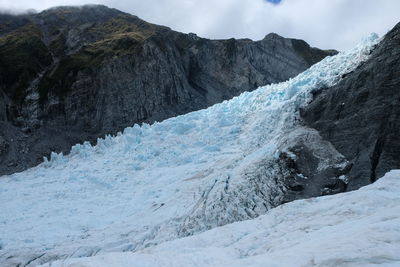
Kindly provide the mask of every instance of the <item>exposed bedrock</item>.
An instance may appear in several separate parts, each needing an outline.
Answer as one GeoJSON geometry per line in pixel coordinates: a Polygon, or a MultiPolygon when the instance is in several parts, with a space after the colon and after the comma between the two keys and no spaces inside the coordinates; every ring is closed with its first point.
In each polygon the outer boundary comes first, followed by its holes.
{"type": "Polygon", "coordinates": [[[351,162],[352,166],[348,174],[349,183],[347,188],[352,190],[373,182],[392,169],[400,169],[400,44],[400,24],[397,24],[373,51],[369,59],[355,70],[344,77],[337,85],[326,89],[317,94],[312,102],[300,112],[302,117],[308,126],[317,129],[323,138],[328,141],[351,162]]]}

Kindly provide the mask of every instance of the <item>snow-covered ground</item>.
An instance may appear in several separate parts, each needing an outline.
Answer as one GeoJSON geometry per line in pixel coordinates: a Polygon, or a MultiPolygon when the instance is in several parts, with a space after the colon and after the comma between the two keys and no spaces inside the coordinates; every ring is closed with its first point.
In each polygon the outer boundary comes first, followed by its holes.
{"type": "Polygon", "coordinates": [[[62,267],[77,266],[81,267],[122,266],[183,266],[319,266],[400,266],[400,170],[393,170],[375,183],[367,186],[356,191],[329,196],[291,202],[280,206],[255,219],[235,223],[216,228],[190,237],[182,238],[136,252],[112,253],[85,258],[73,259],[55,262],[45,266],[62,267]]]}
{"type": "Polygon", "coordinates": [[[0,177],[0,265],[8,265],[21,262],[35,264],[61,258],[86,256],[115,251],[133,251],[237,221],[256,217],[280,203],[282,189],[276,177],[274,166],[281,140],[300,127],[297,122],[298,108],[310,101],[312,90],[332,85],[339,81],[342,75],[351,71],[368,58],[371,49],[378,41],[377,35],[372,35],[353,50],[329,57],[287,82],[263,87],[207,109],[174,118],[152,125],[134,126],[115,137],[106,137],[93,147],[87,144],[74,146],[70,155],[65,156],[53,154],[50,161],[21,173],[0,177]],[[261,163],[265,167],[261,185],[252,183],[261,163]],[[261,186],[264,190],[261,197],[256,192],[261,186]]]}

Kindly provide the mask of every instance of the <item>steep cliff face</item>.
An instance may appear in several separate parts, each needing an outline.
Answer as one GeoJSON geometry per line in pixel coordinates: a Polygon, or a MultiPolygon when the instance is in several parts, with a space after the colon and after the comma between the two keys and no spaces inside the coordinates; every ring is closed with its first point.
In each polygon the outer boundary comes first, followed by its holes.
{"type": "Polygon", "coordinates": [[[272,33],[259,42],[246,39],[212,40],[201,38],[193,34],[184,34],[173,31],[166,27],[150,24],[132,15],[102,6],[85,6],[81,7],[61,7],[47,10],[37,14],[20,16],[0,15],[0,175],[22,170],[37,164],[52,151],[68,153],[71,145],[88,140],[94,142],[97,138],[106,134],[114,134],[135,123],[159,121],[177,115],[204,108],[265,84],[283,81],[303,71],[326,56],[336,52],[312,48],[304,41],[284,38],[272,33]]]}
{"type": "Polygon", "coordinates": [[[353,165],[348,174],[349,180],[348,189],[355,189],[370,183],[383,176],[388,170],[400,168],[400,67],[399,63],[400,57],[400,24],[397,24],[385,37],[372,53],[368,61],[351,73],[345,76],[340,83],[323,91],[314,97],[313,102],[302,111],[302,117],[310,127],[317,129],[324,138],[332,143],[338,151],[342,153],[353,165]]]}

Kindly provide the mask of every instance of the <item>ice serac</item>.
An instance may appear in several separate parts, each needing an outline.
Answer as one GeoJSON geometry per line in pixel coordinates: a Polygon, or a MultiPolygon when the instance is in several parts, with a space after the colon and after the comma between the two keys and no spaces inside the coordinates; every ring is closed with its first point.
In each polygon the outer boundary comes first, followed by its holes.
{"type": "Polygon", "coordinates": [[[322,60],[294,78],[282,83],[265,86],[202,110],[171,118],[160,123],[137,125],[127,128],[116,136],[98,140],[96,147],[86,143],[74,146],[68,156],[53,153],[50,161],[20,173],[1,177],[0,182],[0,222],[1,254],[0,265],[35,265],[65,258],[88,256],[116,251],[135,251],[237,221],[254,218],[283,203],[300,198],[323,195],[342,191],[346,181],[344,173],[349,163],[330,143],[321,138],[317,131],[302,125],[298,111],[312,99],[312,92],[336,84],[342,76],[352,71],[365,61],[378,41],[377,35],[372,35],[352,50],[322,60]]]}
{"type": "Polygon", "coordinates": [[[38,14],[20,16],[0,15],[0,135],[7,144],[6,149],[0,149],[0,174],[8,174],[34,166],[52,151],[68,153],[73,144],[89,141],[93,142],[106,134],[115,134],[127,127],[140,122],[150,123],[192,111],[202,109],[263,85],[284,81],[296,75],[333,52],[312,48],[304,41],[285,38],[272,33],[258,42],[247,39],[211,40],[199,37],[194,34],[183,34],[165,27],[148,23],[135,16],[102,6],[85,6],[80,7],[60,7],[46,10],[38,14]]]}
{"type": "Polygon", "coordinates": [[[379,45],[372,53],[369,59],[357,69],[343,77],[339,83],[316,94],[312,103],[303,109],[302,116],[308,126],[317,129],[324,139],[330,142],[352,164],[348,174],[349,182],[348,189],[355,189],[375,181],[388,171],[392,169],[400,168],[400,44],[400,24],[397,24],[385,37],[379,45]]]}

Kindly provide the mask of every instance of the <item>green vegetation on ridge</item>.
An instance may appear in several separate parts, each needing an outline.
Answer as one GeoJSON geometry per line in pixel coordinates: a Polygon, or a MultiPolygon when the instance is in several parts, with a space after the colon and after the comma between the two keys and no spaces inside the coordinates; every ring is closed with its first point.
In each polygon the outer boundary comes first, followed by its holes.
{"type": "Polygon", "coordinates": [[[39,29],[36,25],[30,24],[19,29],[4,36],[0,37],[0,83],[4,86],[3,90],[11,97],[14,99],[19,99],[22,95],[31,80],[37,76],[37,74],[47,66],[51,64],[52,59],[48,49],[42,41],[42,35],[39,29]]]}

